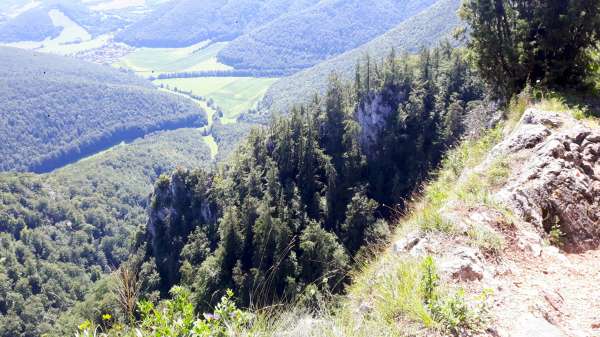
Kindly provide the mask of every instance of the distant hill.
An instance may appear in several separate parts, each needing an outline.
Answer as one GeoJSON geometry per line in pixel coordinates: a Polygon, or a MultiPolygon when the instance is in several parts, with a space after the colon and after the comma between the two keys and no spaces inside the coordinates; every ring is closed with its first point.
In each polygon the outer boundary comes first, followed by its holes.
{"type": "Polygon", "coordinates": [[[61,0],[48,0],[13,17],[6,17],[4,22],[0,22],[0,42],[9,43],[23,41],[42,41],[48,38],[55,38],[62,32],[63,28],[54,24],[51,18],[50,13],[53,9],[61,12],[67,17],[87,31],[92,36],[96,36],[113,31],[126,25],[127,21],[116,15],[109,15],[91,10],[85,5],[75,1],[61,0]]]}
{"type": "Polygon", "coordinates": [[[54,26],[53,22],[48,14],[48,11],[42,8],[34,8],[4,22],[0,24],[0,41],[8,43],[22,41],[42,41],[47,38],[54,38],[58,36],[63,28],[54,26]]]}
{"type": "Polygon", "coordinates": [[[384,34],[361,46],[310,68],[278,81],[270,87],[260,105],[261,110],[269,110],[273,112],[284,111],[295,104],[303,103],[310,99],[314,93],[324,93],[327,87],[329,75],[334,72],[344,79],[349,80],[354,74],[356,65],[360,60],[368,55],[377,61],[388,55],[394,48],[398,54],[405,52],[417,52],[421,47],[434,45],[441,40],[451,36],[451,32],[459,25],[460,21],[457,12],[460,6],[461,0],[439,0],[433,5],[395,27],[384,34]]]}
{"type": "Polygon", "coordinates": [[[404,20],[414,15],[435,2],[435,0],[322,0],[318,4],[303,11],[295,12],[277,19],[236,39],[221,51],[218,56],[221,62],[240,69],[283,69],[294,70],[307,68],[326,59],[361,45],[392,28],[404,20]]]}
{"type": "Polygon", "coordinates": [[[118,143],[134,139],[156,130],[206,125],[206,113],[192,102],[184,98],[159,91],[148,82],[133,75],[110,68],[63,57],[10,48],[2,47],[0,51],[0,99],[3,103],[0,107],[0,141],[3,145],[0,149],[0,171],[12,170],[45,172],[118,143]]]}
{"type": "Polygon", "coordinates": [[[318,0],[266,0],[262,1],[246,0],[178,0],[166,4],[144,19],[132,25],[118,34],[115,39],[133,46],[158,47],[177,47],[188,46],[204,40],[222,41],[231,40],[248,31],[275,19],[282,15],[299,11],[320,1],[318,0]]]}

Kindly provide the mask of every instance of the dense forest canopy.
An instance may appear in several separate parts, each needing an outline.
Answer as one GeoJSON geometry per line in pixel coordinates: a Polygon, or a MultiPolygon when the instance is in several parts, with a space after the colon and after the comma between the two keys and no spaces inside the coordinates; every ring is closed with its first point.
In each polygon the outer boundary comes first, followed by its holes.
{"type": "Polygon", "coordinates": [[[261,1],[239,0],[175,0],[164,5],[149,16],[125,29],[116,36],[117,40],[133,46],[156,47],[179,47],[188,46],[206,40],[218,41],[231,40],[248,31],[285,14],[300,11],[318,2],[320,0],[271,0],[261,1]]]}
{"type": "MultiPolygon", "coordinates": [[[[25,41],[43,41],[48,38],[55,38],[63,31],[63,27],[55,25],[49,14],[51,10],[57,10],[90,33],[93,37],[110,32],[114,31],[125,26],[128,22],[121,16],[93,11],[78,0],[43,0],[32,8],[20,13],[14,17],[8,17],[5,22],[0,23],[0,42],[7,43],[25,41]]],[[[21,3],[22,7],[27,3],[21,3]]]]}
{"type": "Polygon", "coordinates": [[[432,4],[436,0],[325,0],[305,10],[296,12],[281,17],[236,39],[224,48],[218,55],[219,61],[240,69],[259,69],[263,70],[284,69],[301,69],[309,67],[331,57],[361,45],[382,34],[432,4]]]}
{"type": "Polygon", "coordinates": [[[18,16],[0,24],[0,41],[8,43],[23,41],[42,41],[47,38],[56,38],[61,32],[63,28],[54,26],[54,25],[46,10],[39,8],[34,8],[18,16]]]}
{"type": "MultiPolygon", "coordinates": [[[[102,154],[43,176],[17,173],[0,173],[0,288],[0,336],[38,336],[49,333],[58,336],[68,336],[79,323],[86,318],[89,310],[94,314],[113,309],[104,305],[108,300],[104,299],[84,308],[84,312],[70,309],[89,296],[93,284],[129,258],[136,234],[142,231],[146,218],[147,197],[160,174],[169,172],[178,167],[192,168],[210,163],[210,152],[201,139],[201,130],[187,129],[152,134],[131,144],[123,145],[102,154]],[[69,323],[53,325],[61,317],[69,323]]],[[[106,297],[109,291],[105,288],[100,297],[106,297]]]]}
{"type": "Polygon", "coordinates": [[[228,288],[232,288],[243,305],[258,305],[294,298],[309,285],[336,291],[342,287],[353,260],[365,244],[385,238],[389,231],[386,219],[391,208],[402,207],[402,202],[439,162],[445,150],[458,140],[463,130],[463,119],[471,104],[482,97],[481,87],[458,51],[446,45],[438,49],[424,50],[414,63],[398,60],[393,54],[383,63],[360,64],[354,83],[344,84],[333,77],[326,95],[310,104],[291,112],[289,117],[276,118],[267,129],[255,129],[228,163],[217,172],[177,170],[171,178],[163,177],[156,183],[145,240],[139,247],[146,247],[146,261],[141,270],[156,268],[160,276],[160,290],[164,296],[172,286],[180,283],[193,290],[198,308],[206,308],[228,288]]]}
{"type": "Polygon", "coordinates": [[[124,73],[115,69],[57,56],[4,47],[0,51],[0,99],[4,102],[0,108],[0,139],[4,145],[0,150],[3,159],[0,165],[0,170],[20,170],[47,171],[91,153],[119,143],[124,140],[131,140],[157,130],[179,127],[201,126],[206,124],[206,114],[194,103],[184,98],[158,91],[149,82],[130,74],[124,73]]]}
{"type": "Polygon", "coordinates": [[[289,110],[294,104],[307,103],[315,92],[321,95],[326,92],[328,83],[328,76],[333,72],[337,73],[342,80],[353,80],[356,60],[364,60],[368,55],[374,62],[378,62],[384,58],[394,49],[399,53],[417,53],[421,47],[432,47],[444,39],[449,38],[454,29],[460,25],[460,20],[457,14],[461,0],[440,0],[381,35],[358,47],[342,54],[319,63],[314,66],[279,80],[270,87],[260,105],[260,111],[269,111],[280,112],[289,110]]]}

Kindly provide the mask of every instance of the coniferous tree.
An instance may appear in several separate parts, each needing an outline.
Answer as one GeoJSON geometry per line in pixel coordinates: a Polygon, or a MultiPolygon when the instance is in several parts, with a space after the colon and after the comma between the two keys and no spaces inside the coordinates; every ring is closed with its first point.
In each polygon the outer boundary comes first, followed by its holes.
{"type": "Polygon", "coordinates": [[[476,63],[481,73],[501,97],[507,98],[518,92],[528,84],[540,83],[551,88],[560,88],[572,85],[580,85],[588,72],[591,60],[588,48],[596,47],[600,32],[600,3],[596,0],[470,0],[464,2],[461,14],[469,26],[470,37],[468,45],[475,57],[476,63]]]}

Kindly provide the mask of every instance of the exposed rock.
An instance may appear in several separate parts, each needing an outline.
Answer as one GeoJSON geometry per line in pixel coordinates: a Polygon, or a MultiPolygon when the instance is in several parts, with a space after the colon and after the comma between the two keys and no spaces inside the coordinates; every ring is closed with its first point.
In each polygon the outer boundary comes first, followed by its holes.
{"type": "MultiPolygon", "coordinates": [[[[371,154],[378,150],[377,141],[380,137],[381,133],[384,132],[389,116],[396,111],[390,106],[384,103],[385,101],[383,95],[377,94],[379,95],[371,95],[358,109],[357,114],[358,122],[361,126],[360,141],[361,147],[367,155],[371,154]]],[[[400,98],[405,95],[404,91],[397,94],[400,98]]]]}
{"type": "Polygon", "coordinates": [[[528,314],[520,319],[514,326],[513,330],[499,334],[504,337],[532,337],[536,336],[543,337],[566,337],[566,335],[561,332],[561,330],[544,319],[536,317],[531,314],[528,314]]]}
{"type": "Polygon", "coordinates": [[[422,239],[421,239],[409,252],[411,256],[416,257],[423,257],[434,253],[438,244],[433,238],[427,237],[422,239]]]}
{"type": "Polygon", "coordinates": [[[530,252],[533,256],[537,257],[541,256],[542,250],[543,241],[541,237],[536,233],[531,232],[527,231],[522,231],[519,235],[517,241],[517,245],[522,251],[530,252]]]}
{"type": "Polygon", "coordinates": [[[563,125],[563,117],[558,113],[553,112],[541,111],[533,108],[528,110],[523,114],[522,121],[523,124],[537,124],[555,128],[563,125]]]}
{"type": "Polygon", "coordinates": [[[399,253],[404,253],[408,252],[414,247],[418,244],[421,239],[421,237],[420,233],[415,231],[408,234],[403,238],[394,243],[393,248],[394,252],[399,253]]]}
{"type": "MultiPolygon", "coordinates": [[[[508,139],[497,146],[494,151],[507,154],[530,148],[532,152],[523,169],[499,194],[499,198],[509,206],[524,220],[534,225],[540,234],[558,229],[564,233],[565,249],[572,251],[580,251],[597,247],[600,243],[600,196],[599,189],[600,174],[599,164],[600,134],[567,117],[559,117],[530,110],[526,113],[522,122],[508,139]],[[555,125],[572,124],[568,128],[553,133],[541,123],[555,125]],[[556,118],[564,118],[560,123],[556,118]],[[536,114],[544,116],[536,118],[536,114]]],[[[528,242],[529,248],[537,255],[539,248],[528,242]]]]}
{"type": "Polygon", "coordinates": [[[442,263],[441,268],[442,273],[449,275],[453,279],[465,281],[481,280],[484,276],[483,258],[477,250],[469,247],[458,247],[452,254],[445,258],[445,261],[442,263]]]}
{"type": "Polygon", "coordinates": [[[403,254],[407,254],[414,257],[422,257],[433,254],[435,253],[440,244],[436,239],[430,236],[425,236],[418,231],[414,231],[409,233],[402,239],[394,243],[393,247],[393,251],[397,254],[401,255],[403,254]]]}

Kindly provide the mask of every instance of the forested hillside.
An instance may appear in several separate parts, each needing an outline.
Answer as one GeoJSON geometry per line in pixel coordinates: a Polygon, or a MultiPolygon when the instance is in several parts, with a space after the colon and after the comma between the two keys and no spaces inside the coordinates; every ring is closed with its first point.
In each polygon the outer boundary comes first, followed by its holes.
{"type": "Polygon", "coordinates": [[[123,141],[129,141],[157,130],[206,125],[206,114],[194,103],[184,98],[158,91],[148,82],[132,75],[110,68],[61,57],[10,48],[0,48],[0,99],[4,102],[0,110],[0,140],[3,144],[0,153],[3,159],[0,165],[0,170],[31,170],[35,172],[45,172],[123,141]]]}
{"type": "Polygon", "coordinates": [[[361,46],[338,56],[320,63],[310,68],[280,80],[272,85],[269,89],[261,103],[261,109],[273,112],[284,111],[288,109],[294,104],[305,102],[315,93],[323,94],[327,88],[328,78],[331,73],[335,71],[343,80],[349,80],[353,78],[356,65],[360,62],[364,62],[367,56],[371,57],[371,62],[377,63],[394,49],[399,55],[405,52],[410,53],[417,52],[420,48],[434,45],[442,39],[451,37],[451,33],[459,26],[460,21],[458,14],[461,0],[439,0],[433,5],[398,25],[384,34],[361,46]]]}
{"type": "Polygon", "coordinates": [[[18,14],[14,17],[7,18],[5,22],[0,24],[0,42],[9,43],[23,41],[42,41],[48,38],[55,38],[63,31],[63,27],[55,26],[49,14],[53,10],[59,11],[71,20],[82,27],[93,36],[95,36],[113,31],[126,25],[127,21],[121,17],[116,15],[108,15],[93,11],[78,1],[68,0],[46,0],[30,9],[18,14]]]}
{"type": "MultiPolygon", "coordinates": [[[[60,335],[60,327],[51,326],[57,319],[85,298],[92,284],[128,258],[137,232],[141,231],[146,220],[147,196],[159,175],[181,167],[191,168],[210,164],[210,152],[201,139],[201,131],[193,129],[155,133],[131,144],[123,145],[44,176],[16,173],[0,173],[0,281],[0,336],[38,336],[51,332],[60,335]]],[[[70,322],[83,319],[75,313],[69,313],[70,322]]],[[[103,310],[99,308],[87,308],[87,310],[103,310]]]]}
{"type": "Polygon", "coordinates": [[[156,47],[179,47],[188,46],[206,40],[220,41],[233,39],[246,32],[285,14],[300,11],[318,2],[320,0],[269,0],[263,1],[237,0],[207,0],[203,1],[191,0],[176,0],[166,4],[144,19],[136,23],[119,33],[116,38],[121,41],[133,46],[156,47]]]}
{"type": "Polygon", "coordinates": [[[159,289],[164,296],[177,283],[192,289],[198,309],[208,308],[229,288],[235,291],[241,304],[262,305],[296,297],[309,285],[329,291],[339,291],[346,280],[347,272],[364,245],[385,238],[389,231],[386,219],[404,206],[402,202],[439,162],[445,150],[457,141],[464,129],[463,120],[472,104],[482,97],[481,84],[474,78],[459,52],[446,45],[439,49],[423,51],[417,61],[397,60],[393,54],[382,64],[373,64],[357,74],[356,82],[345,84],[333,78],[325,96],[275,121],[266,129],[255,129],[227,165],[215,172],[177,170],[172,176],[159,179],[154,191],[145,238],[141,247],[147,248],[146,263],[140,268],[146,271],[155,267],[160,276],[159,289]]]}
{"type": "Polygon", "coordinates": [[[436,0],[322,0],[316,5],[305,10],[292,13],[271,22],[236,39],[221,51],[218,56],[220,61],[239,69],[282,70],[290,71],[307,68],[321,61],[361,45],[383,33],[432,4],[436,0]]]}
{"type": "Polygon", "coordinates": [[[10,43],[10,42],[27,41],[42,41],[48,37],[53,38],[59,35],[62,30],[62,27],[55,27],[50,17],[44,9],[34,8],[11,19],[9,19],[5,22],[0,23],[0,41],[10,43]]]}

